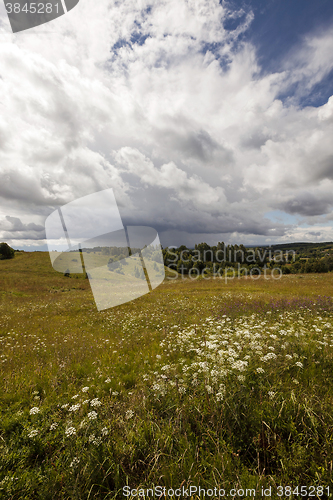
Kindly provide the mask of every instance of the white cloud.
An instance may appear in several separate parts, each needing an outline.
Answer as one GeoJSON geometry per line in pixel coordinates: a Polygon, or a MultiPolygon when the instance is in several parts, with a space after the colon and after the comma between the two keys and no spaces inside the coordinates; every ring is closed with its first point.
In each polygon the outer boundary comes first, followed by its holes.
{"type": "MultiPolygon", "coordinates": [[[[212,239],[216,235],[239,238],[240,242],[265,237],[279,239],[297,229],[265,219],[265,212],[276,209],[306,217],[308,222],[326,216],[332,210],[333,155],[331,138],[333,134],[332,99],[319,108],[299,106],[298,101],[332,70],[333,37],[329,29],[320,34],[310,34],[291,52],[278,73],[262,75],[254,46],[239,39],[253,18],[252,12],[232,11],[218,0],[168,1],[128,0],[124,2],[86,0],[66,15],[28,34],[4,35],[0,48],[0,84],[2,117],[0,121],[0,202],[3,215],[38,216],[41,224],[54,208],[81,196],[110,187],[114,189],[124,221],[155,226],[165,233],[165,239],[173,232],[181,243],[182,232],[212,239]],[[231,17],[240,20],[234,32],[226,30],[223,23],[231,17]],[[280,96],[294,85],[296,89],[291,100],[282,101],[280,96]]],[[[13,233],[14,229],[0,228],[0,239],[13,233]]]]}

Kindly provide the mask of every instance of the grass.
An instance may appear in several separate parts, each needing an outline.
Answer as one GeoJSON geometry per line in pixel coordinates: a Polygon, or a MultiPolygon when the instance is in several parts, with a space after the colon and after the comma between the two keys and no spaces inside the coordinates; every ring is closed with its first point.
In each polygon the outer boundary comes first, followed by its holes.
{"type": "MultiPolygon", "coordinates": [[[[100,499],[123,498],[126,484],[132,489],[194,487],[224,489],[228,497],[241,496],[241,489],[250,490],[246,497],[263,496],[261,488],[271,488],[271,498],[285,498],[289,492],[277,488],[291,486],[298,497],[296,487],[307,486],[306,495],[321,498],[332,496],[333,403],[333,319],[332,298],[333,274],[284,276],[279,280],[252,279],[220,280],[167,280],[153,292],[127,304],[97,313],[88,280],[79,274],[67,278],[52,269],[47,253],[21,253],[13,261],[0,261],[0,377],[2,384],[0,395],[0,499],[100,499]],[[232,488],[240,491],[237,496],[229,493],[232,488]]],[[[192,498],[199,498],[192,488],[192,498]]]]}

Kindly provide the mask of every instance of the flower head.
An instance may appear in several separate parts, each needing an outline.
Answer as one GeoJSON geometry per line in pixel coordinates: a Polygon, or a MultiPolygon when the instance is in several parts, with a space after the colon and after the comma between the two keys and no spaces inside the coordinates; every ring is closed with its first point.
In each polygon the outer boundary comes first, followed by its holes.
{"type": "Polygon", "coordinates": [[[76,429],[73,427],[67,427],[67,429],[65,431],[65,435],[68,437],[74,435],[76,435],[76,429]]]}
{"type": "Polygon", "coordinates": [[[68,411],[73,412],[77,411],[80,407],[81,406],[80,403],[75,404],[77,405],[72,405],[68,410],[68,411]]]}
{"type": "Polygon", "coordinates": [[[94,407],[98,407],[101,406],[102,403],[97,399],[99,398],[96,398],[90,401],[90,405],[94,407]]]}
{"type": "Polygon", "coordinates": [[[75,468],[77,467],[80,462],[80,459],[76,457],[74,457],[70,465],[70,467],[75,468]]]}
{"type": "Polygon", "coordinates": [[[93,411],[89,413],[88,414],[87,416],[89,420],[93,420],[97,419],[98,415],[97,412],[93,411]]]}

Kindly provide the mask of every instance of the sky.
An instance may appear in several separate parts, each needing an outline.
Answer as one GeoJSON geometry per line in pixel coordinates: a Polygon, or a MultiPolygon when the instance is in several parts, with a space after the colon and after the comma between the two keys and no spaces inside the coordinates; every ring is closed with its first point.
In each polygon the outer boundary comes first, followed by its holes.
{"type": "Polygon", "coordinates": [[[45,220],[56,209],[81,197],[112,187],[124,225],[152,227],[158,231],[163,246],[193,245],[201,242],[258,245],[300,241],[333,241],[333,0],[247,0],[241,1],[197,0],[81,0],[73,10],[49,23],[14,35],[10,32],[4,4],[0,1],[0,240],[26,250],[46,250],[45,220]]]}

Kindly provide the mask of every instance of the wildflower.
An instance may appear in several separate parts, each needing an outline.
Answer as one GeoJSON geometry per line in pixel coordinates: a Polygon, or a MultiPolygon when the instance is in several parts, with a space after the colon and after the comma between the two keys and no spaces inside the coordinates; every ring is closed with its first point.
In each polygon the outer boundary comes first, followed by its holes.
{"type": "Polygon", "coordinates": [[[75,468],[77,467],[80,462],[80,459],[76,457],[75,456],[70,465],[70,467],[75,468]]]}
{"type": "Polygon", "coordinates": [[[86,404],[90,402],[90,400],[85,400],[81,403],[84,404],[86,404]]]}
{"type": "Polygon", "coordinates": [[[74,435],[76,435],[76,429],[73,427],[67,427],[67,429],[65,431],[65,435],[68,437],[74,435]]]}
{"type": "Polygon", "coordinates": [[[207,392],[209,393],[207,394],[212,394],[213,390],[211,386],[210,385],[206,385],[205,387],[207,392]]]}
{"type": "Polygon", "coordinates": [[[186,388],[183,386],[179,386],[178,390],[180,394],[185,394],[186,392],[186,388]]]}
{"type": "Polygon", "coordinates": [[[88,442],[92,442],[95,438],[95,435],[93,434],[91,435],[90,435],[88,439],[90,441],[88,442]]]}
{"type": "Polygon", "coordinates": [[[35,401],[36,400],[40,400],[40,396],[34,396],[35,401]]]}
{"type": "Polygon", "coordinates": [[[61,406],[62,409],[66,409],[69,405],[70,404],[65,404],[61,406]]]}
{"type": "Polygon", "coordinates": [[[57,428],[59,424],[56,422],[55,422],[51,424],[50,429],[51,431],[56,429],[57,428]]]}
{"type": "Polygon", "coordinates": [[[290,360],[291,358],[292,360],[292,356],[288,354],[286,354],[286,358],[290,360]]]}
{"type": "Polygon", "coordinates": [[[28,436],[29,438],[33,438],[34,437],[38,434],[38,430],[33,429],[29,432],[28,436]]]}
{"type": "Polygon", "coordinates": [[[108,434],[109,432],[107,428],[105,426],[104,429],[103,427],[101,431],[102,435],[103,436],[109,435],[108,434]]]}
{"type": "Polygon", "coordinates": [[[299,384],[299,381],[296,379],[291,380],[294,382],[292,383],[299,384]]]}
{"type": "Polygon", "coordinates": [[[245,380],[245,376],[243,375],[238,375],[237,377],[240,382],[244,382],[245,380]]]}
{"type": "Polygon", "coordinates": [[[80,407],[81,406],[79,402],[78,404],[74,405],[71,406],[68,411],[73,412],[77,411],[80,407]]]}
{"type": "Polygon", "coordinates": [[[222,401],[224,397],[224,394],[222,392],[218,392],[217,394],[216,392],[216,397],[217,401],[222,401]]]}
{"type": "Polygon", "coordinates": [[[267,354],[261,358],[261,361],[265,362],[271,359],[275,359],[277,357],[275,353],[271,352],[267,354]]]}
{"type": "Polygon", "coordinates": [[[77,394],[73,396],[72,399],[76,399],[79,395],[80,394],[77,394]]]}
{"type": "Polygon", "coordinates": [[[129,419],[133,417],[134,416],[134,412],[131,410],[127,410],[125,415],[126,419],[129,419]]]}
{"type": "Polygon", "coordinates": [[[30,415],[37,414],[40,412],[39,408],[38,407],[34,407],[30,409],[30,415]]]}
{"type": "Polygon", "coordinates": [[[248,363],[249,362],[245,361],[238,360],[232,364],[232,369],[236,369],[240,371],[244,371],[244,370],[248,364],[248,363]]]}
{"type": "Polygon", "coordinates": [[[301,362],[297,362],[296,361],[295,366],[302,368],[303,368],[303,363],[301,362]]]}
{"type": "Polygon", "coordinates": [[[119,392],[117,391],[115,391],[111,393],[113,394],[111,395],[115,396],[119,395],[119,392]]]}
{"type": "Polygon", "coordinates": [[[84,387],[80,390],[85,393],[86,392],[89,390],[89,387],[84,387]]]}
{"type": "Polygon", "coordinates": [[[101,406],[102,403],[97,399],[99,398],[96,398],[90,401],[90,405],[94,407],[98,407],[101,406]]]}
{"type": "Polygon", "coordinates": [[[258,367],[256,370],[257,373],[264,373],[265,371],[262,367],[258,367]]]}
{"type": "Polygon", "coordinates": [[[97,419],[98,415],[97,412],[93,411],[89,413],[88,414],[87,416],[89,420],[93,420],[97,419]]]}
{"type": "Polygon", "coordinates": [[[80,424],[80,426],[79,424],[80,429],[86,426],[87,424],[87,423],[86,419],[83,419],[80,424]]]}
{"type": "Polygon", "coordinates": [[[100,445],[102,441],[100,437],[98,437],[92,441],[94,445],[98,446],[100,445]]]}
{"type": "Polygon", "coordinates": [[[273,399],[275,397],[276,393],[277,392],[271,391],[269,391],[268,394],[270,399],[273,399]]]}
{"type": "Polygon", "coordinates": [[[109,379],[108,377],[105,381],[105,383],[110,383],[111,381],[110,377],[109,379]]]}

